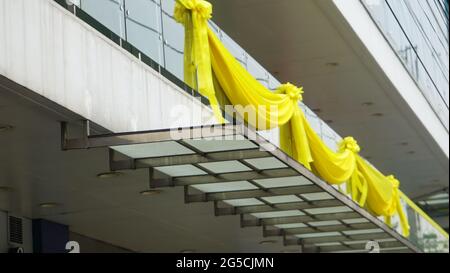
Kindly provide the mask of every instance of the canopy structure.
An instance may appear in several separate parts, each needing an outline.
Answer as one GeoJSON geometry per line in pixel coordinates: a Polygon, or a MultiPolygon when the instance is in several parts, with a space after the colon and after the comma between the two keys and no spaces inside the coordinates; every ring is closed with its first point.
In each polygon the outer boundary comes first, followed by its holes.
{"type": "Polygon", "coordinates": [[[247,126],[231,124],[222,125],[112,134],[90,136],[87,129],[82,138],[69,138],[66,124],[62,123],[62,146],[63,150],[99,148],[109,149],[110,171],[129,170],[145,168],[149,170],[149,188],[174,187],[184,186],[184,203],[203,202],[211,202],[214,207],[215,216],[239,215],[242,228],[260,226],[264,237],[282,236],[285,245],[298,245],[302,252],[367,252],[373,250],[372,245],[378,245],[381,252],[395,251],[420,252],[412,243],[365,210],[340,191],[317,177],[295,160],[247,126]]]}

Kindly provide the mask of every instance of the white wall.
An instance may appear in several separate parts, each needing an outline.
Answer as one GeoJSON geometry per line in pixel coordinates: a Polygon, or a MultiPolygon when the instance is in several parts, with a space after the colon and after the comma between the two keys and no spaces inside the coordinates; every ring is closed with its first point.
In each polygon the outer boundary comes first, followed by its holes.
{"type": "Polygon", "coordinates": [[[177,126],[194,126],[211,123],[215,123],[210,110],[199,102],[140,61],[51,0],[0,0],[0,74],[110,130],[117,132],[128,131],[158,129],[177,126]],[[175,123],[180,116],[185,119],[180,123],[175,123]],[[189,111],[181,114],[180,109],[189,111]],[[176,110],[179,116],[172,116],[176,110]]]}

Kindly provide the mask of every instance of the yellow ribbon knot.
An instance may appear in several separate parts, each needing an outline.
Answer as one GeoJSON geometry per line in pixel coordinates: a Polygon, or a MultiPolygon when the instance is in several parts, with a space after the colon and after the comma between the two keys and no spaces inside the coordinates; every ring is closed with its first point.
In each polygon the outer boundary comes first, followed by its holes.
{"type": "Polygon", "coordinates": [[[399,180],[396,179],[394,175],[391,175],[387,176],[387,178],[392,184],[394,188],[394,189],[398,189],[400,185],[400,184],[399,180]]]}
{"type": "Polygon", "coordinates": [[[281,85],[277,88],[276,93],[280,94],[284,94],[288,95],[291,100],[298,101],[302,101],[303,99],[302,95],[304,92],[302,87],[297,87],[294,85],[290,83],[286,83],[281,85]]]}
{"type": "Polygon", "coordinates": [[[357,141],[352,137],[346,137],[340,142],[339,147],[339,151],[349,150],[355,153],[359,153],[360,151],[360,147],[357,143],[357,141]]]}
{"type": "Polygon", "coordinates": [[[206,21],[212,17],[212,5],[208,2],[204,0],[177,0],[175,4],[174,15],[175,20],[184,25],[190,12],[191,12],[193,16],[197,16],[198,18],[206,21]]]}

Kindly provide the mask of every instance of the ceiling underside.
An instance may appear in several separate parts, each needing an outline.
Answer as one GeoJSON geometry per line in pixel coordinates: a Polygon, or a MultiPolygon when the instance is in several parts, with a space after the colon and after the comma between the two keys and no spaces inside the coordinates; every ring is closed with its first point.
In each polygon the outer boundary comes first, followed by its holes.
{"type": "Polygon", "coordinates": [[[366,61],[371,58],[361,45],[347,37],[354,35],[350,27],[334,18],[341,16],[330,1],[294,0],[233,0],[221,1],[213,0],[213,20],[229,35],[276,77],[282,82],[292,82],[305,88],[304,102],[324,120],[329,121],[331,127],[342,136],[354,136],[363,148],[361,155],[365,157],[386,174],[394,174],[402,181],[401,189],[412,198],[449,187],[448,158],[444,157],[411,110],[405,111],[405,103],[394,96],[397,91],[381,81],[385,76],[373,67],[373,62],[366,61]]]}

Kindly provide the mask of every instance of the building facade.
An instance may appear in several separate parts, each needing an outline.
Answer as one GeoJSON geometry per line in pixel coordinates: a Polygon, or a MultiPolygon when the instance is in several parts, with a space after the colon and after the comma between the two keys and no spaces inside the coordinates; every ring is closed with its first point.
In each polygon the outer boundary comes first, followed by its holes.
{"type": "Polygon", "coordinates": [[[16,251],[20,248],[27,252],[65,252],[75,249],[85,252],[361,252],[368,241],[376,241],[385,252],[419,251],[428,252],[448,252],[448,107],[449,86],[448,0],[354,0],[212,1],[213,16],[208,25],[239,63],[267,89],[274,90],[283,82],[291,82],[304,87],[304,101],[300,106],[311,126],[327,146],[336,151],[343,136],[354,135],[363,148],[359,154],[385,174],[395,173],[403,192],[418,205],[402,202],[410,227],[410,237],[402,237],[400,220],[394,217],[391,227],[351,202],[345,189],[330,186],[280,153],[280,131],[276,129],[258,132],[257,140],[250,141],[247,131],[240,140],[193,143],[188,138],[175,142],[157,132],[177,128],[195,128],[216,123],[208,100],[184,82],[185,29],[174,18],[175,0],[0,0],[0,187],[0,252],[16,251]],[[320,191],[306,192],[302,182],[280,175],[282,171],[299,173],[298,177],[320,187],[320,191]],[[248,151],[266,145],[276,149],[265,162],[262,154],[248,151]],[[189,181],[211,181],[216,185],[189,181]]]}

